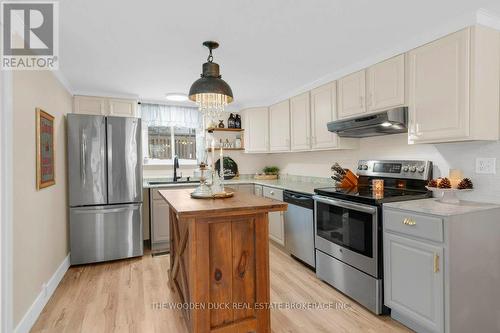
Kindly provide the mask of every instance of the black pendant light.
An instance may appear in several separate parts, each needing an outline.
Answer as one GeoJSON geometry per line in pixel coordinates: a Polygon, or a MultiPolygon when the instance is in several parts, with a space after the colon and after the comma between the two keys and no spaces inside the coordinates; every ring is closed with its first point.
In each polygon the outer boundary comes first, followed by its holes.
{"type": "Polygon", "coordinates": [[[202,44],[209,49],[209,55],[206,63],[203,64],[201,77],[193,83],[189,91],[189,99],[197,103],[201,111],[205,111],[211,109],[218,109],[222,112],[225,106],[233,101],[233,94],[230,87],[221,77],[218,64],[213,62],[212,50],[218,48],[219,44],[214,41],[207,41],[202,44]]]}

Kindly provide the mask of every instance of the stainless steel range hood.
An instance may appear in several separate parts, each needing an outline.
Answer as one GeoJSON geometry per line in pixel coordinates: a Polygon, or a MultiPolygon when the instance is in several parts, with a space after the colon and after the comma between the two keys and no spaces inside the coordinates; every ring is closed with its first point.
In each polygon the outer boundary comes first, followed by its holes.
{"type": "Polygon", "coordinates": [[[407,107],[400,107],[385,111],[380,113],[343,120],[338,120],[327,123],[328,130],[337,134],[342,137],[358,138],[403,133],[408,131],[407,126],[408,112],[407,107]]]}

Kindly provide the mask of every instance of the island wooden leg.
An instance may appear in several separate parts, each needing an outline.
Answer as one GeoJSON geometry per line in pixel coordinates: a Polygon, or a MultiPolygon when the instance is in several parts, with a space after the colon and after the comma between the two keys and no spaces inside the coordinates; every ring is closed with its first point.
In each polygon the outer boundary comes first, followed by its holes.
{"type": "Polygon", "coordinates": [[[255,230],[256,266],[256,303],[263,305],[263,308],[256,311],[257,323],[257,332],[271,332],[270,311],[270,282],[269,259],[269,233],[268,228],[269,224],[268,219],[268,213],[264,213],[256,216],[255,230]]]}

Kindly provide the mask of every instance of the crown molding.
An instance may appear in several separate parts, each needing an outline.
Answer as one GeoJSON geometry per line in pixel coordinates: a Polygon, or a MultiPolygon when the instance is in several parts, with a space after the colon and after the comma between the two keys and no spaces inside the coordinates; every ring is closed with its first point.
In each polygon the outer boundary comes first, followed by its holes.
{"type": "Polygon", "coordinates": [[[64,74],[61,70],[55,70],[51,72],[53,73],[53,74],[56,78],[71,95],[75,95],[72,87],[64,74]]]}
{"type": "Polygon", "coordinates": [[[165,105],[172,106],[191,107],[197,107],[196,103],[193,102],[189,100],[190,101],[180,102],[170,101],[166,99],[162,100],[156,99],[146,99],[140,98],[141,103],[154,104],[165,105]]]}
{"type": "Polygon", "coordinates": [[[477,10],[476,15],[476,23],[500,31],[500,15],[489,10],[482,8],[481,8],[477,10]]]}
{"type": "Polygon", "coordinates": [[[128,99],[132,99],[140,101],[140,100],[139,96],[134,94],[120,93],[108,93],[100,91],[90,90],[75,90],[73,94],[74,96],[79,95],[84,96],[103,97],[107,98],[128,99]]]}

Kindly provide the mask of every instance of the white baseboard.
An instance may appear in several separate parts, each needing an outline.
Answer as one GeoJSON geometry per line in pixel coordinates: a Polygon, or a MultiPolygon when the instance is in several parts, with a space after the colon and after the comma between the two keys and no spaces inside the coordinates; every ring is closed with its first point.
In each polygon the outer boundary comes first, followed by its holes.
{"type": "Polygon", "coordinates": [[[70,254],[68,254],[59,266],[52,276],[48,282],[44,284],[41,291],[37,297],[16,327],[14,333],[28,333],[31,329],[34,324],[45,306],[59,284],[70,265],[70,254]]]}

